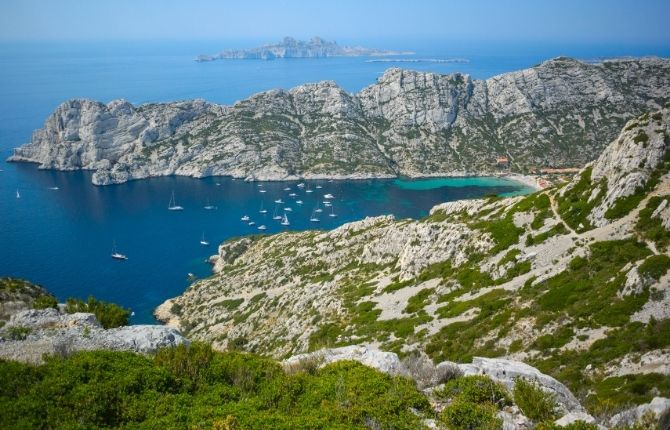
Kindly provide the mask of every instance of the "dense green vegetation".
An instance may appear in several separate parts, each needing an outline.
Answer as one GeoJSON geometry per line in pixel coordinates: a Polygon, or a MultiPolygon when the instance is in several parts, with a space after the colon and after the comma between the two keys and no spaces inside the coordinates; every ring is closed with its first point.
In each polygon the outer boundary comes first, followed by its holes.
{"type": "Polygon", "coordinates": [[[81,352],[66,359],[52,358],[38,367],[0,360],[0,429],[40,428],[132,428],[237,429],[327,429],[377,428],[412,429],[421,428],[420,415],[429,412],[428,401],[415,389],[413,381],[398,377],[394,378],[353,362],[339,362],[320,369],[308,368],[309,372],[285,373],[275,361],[249,354],[213,352],[208,346],[196,343],[189,348],[180,347],[161,351],[153,358],[122,352],[81,352]]]}
{"type": "Polygon", "coordinates": [[[65,312],[67,313],[84,312],[93,313],[104,328],[112,328],[127,325],[131,311],[115,304],[97,300],[93,296],[89,296],[88,300],[84,301],[80,299],[71,298],[66,301],[65,312]]]}

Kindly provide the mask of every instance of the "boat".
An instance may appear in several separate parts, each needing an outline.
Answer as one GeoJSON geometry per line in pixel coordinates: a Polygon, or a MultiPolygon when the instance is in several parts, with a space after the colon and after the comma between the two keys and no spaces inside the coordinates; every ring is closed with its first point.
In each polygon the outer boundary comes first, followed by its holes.
{"type": "Polygon", "coordinates": [[[111,255],[111,258],[118,260],[127,260],[128,258],[127,256],[117,251],[115,242],[113,242],[113,247],[111,255]]]}
{"type": "Polygon", "coordinates": [[[305,184],[304,183],[301,183],[297,184],[297,187],[300,188],[304,188],[305,186],[305,184]]]}
{"type": "Polygon", "coordinates": [[[241,221],[245,222],[250,220],[250,217],[247,215],[245,215],[241,217],[241,221]]]}
{"type": "Polygon", "coordinates": [[[333,181],[333,179],[331,179],[327,181],[329,182],[327,183],[332,183],[333,181]]]}
{"type": "Polygon", "coordinates": [[[256,223],[253,221],[249,221],[248,224],[250,226],[254,226],[256,223]]]}
{"type": "Polygon", "coordinates": [[[295,203],[299,205],[302,205],[303,203],[303,201],[301,200],[296,200],[296,201],[295,203]]]}
{"type": "Polygon", "coordinates": [[[321,207],[316,206],[318,207],[314,210],[316,213],[320,213],[324,211],[320,208],[321,207]]]}
{"type": "Polygon", "coordinates": [[[215,183],[216,186],[220,186],[221,184],[218,182],[215,183]]]}
{"type": "Polygon", "coordinates": [[[320,221],[316,214],[316,210],[314,210],[310,218],[310,222],[318,222],[320,221]]]}
{"type": "Polygon", "coordinates": [[[276,220],[281,220],[282,218],[278,213],[278,205],[275,205],[275,208],[273,214],[273,219],[276,220]]]}
{"type": "Polygon", "coordinates": [[[285,186],[284,191],[289,191],[292,189],[290,187],[286,187],[285,186]]]}
{"type": "Polygon", "coordinates": [[[284,202],[283,203],[282,199],[278,199],[274,201],[274,203],[279,204],[283,204],[284,202]]]}
{"type": "Polygon", "coordinates": [[[19,199],[21,198],[21,196],[18,189],[16,191],[16,198],[19,199]]]}
{"type": "Polygon", "coordinates": [[[326,199],[334,199],[334,196],[332,194],[328,193],[329,194],[325,194],[324,197],[326,199]]]}
{"type": "Polygon", "coordinates": [[[258,230],[261,230],[262,231],[267,229],[268,228],[264,225],[260,225],[259,227],[258,225],[258,230]]]}
{"type": "Polygon", "coordinates": [[[292,208],[290,207],[286,207],[285,206],[284,211],[291,212],[292,212],[292,208]]]}
{"type": "Polygon", "coordinates": [[[48,188],[50,189],[48,190],[52,190],[56,191],[54,190],[59,190],[59,187],[57,186],[53,186],[48,188]]]}
{"type": "Polygon", "coordinates": [[[264,207],[263,202],[261,202],[261,209],[260,207],[259,213],[264,214],[268,213],[267,212],[267,211],[264,207]]]}
{"type": "Polygon", "coordinates": [[[332,204],[330,201],[323,201],[323,203],[325,207],[329,207],[333,205],[332,204]]]}
{"type": "Polygon", "coordinates": [[[307,193],[311,193],[314,191],[308,188],[305,192],[307,193]]]}
{"type": "Polygon", "coordinates": [[[173,190],[171,197],[168,207],[168,210],[173,211],[182,211],[184,208],[182,206],[176,205],[176,203],[174,191],[173,190]]]}
{"type": "Polygon", "coordinates": [[[281,222],[281,225],[286,226],[290,225],[290,223],[288,219],[287,214],[284,214],[283,218],[281,222]]]}
{"type": "Polygon", "coordinates": [[[298,195],[295,193],[289,193],[289,196],[291,197],[295,197],[298,195]]]}
{"type": "Polygon", "coordinates": [[[204,232],[203,232],[200,242],[200,244],[204,246],[208,246],[210,244],[209,242],[205,240],[204,232]]]}
{"type": "Polygon", "coordinates": [[[331,204],[330,208],[331,206],[331,213],[327,216],[332,217],[337,217],[337,214],[334,213],[334,208],[331,204]]]}
{"type": "Polygon", "coordinates": [[[262,188],[263,186],[263,184],[258,184],[257,187],[262,188]]]}
{"type": "Polygon", "coordinates": [[[259,190],[260,193],[266,193],[267,190],[263,189],[259,190]]]}
{"type": "Polygon", "coordinates": [[[205,210],[212,210],[216,209],[216,206],[211,205],[209,199],[207,199],[207,203],[204,207],[205,210]]]}
{"type": "Polygon", "coordinates": [[[323,187],[321,185],[317,185],[316,188],[316,189],[320,189],[323,187]]]}

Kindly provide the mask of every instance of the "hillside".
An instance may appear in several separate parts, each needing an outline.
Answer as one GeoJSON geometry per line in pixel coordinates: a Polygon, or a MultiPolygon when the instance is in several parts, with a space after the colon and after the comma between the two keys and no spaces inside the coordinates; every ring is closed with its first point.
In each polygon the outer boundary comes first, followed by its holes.
{"type": "Polygon", "coordinates": [[[182,295],[159,306],[156,316],[181,329],[191,339],[211,341],[216,349],[237,348],[282,358],[319,348],[362,343],[404,355],[423,351],[435,361],[469,362],[473,356],[504,357],[527,362],[567,384],[592,413],[650,400],[655,395],[670,396],[670,249],[670,108],[665,108],[631,120],[598,158],[566,185],[522,197],[452,202],[434,207],[427,218],[419,220],[396,220],[389,216],[364,219],[327,232],[314,231],[242,238],[223,243],[214,259],[214,276],[196,282],[182,295]]]}
{"type": "Polygon", "coordinates": [[[60,105],[27,145],[17,149],[10,160],[36,162],[43,168],[66,170],[93,169],[93,183],[101,185],[155,176],[180,175],[199,177],[215,175],[277,180],[300,177],[357,178],[363,177],[473,175],[498,173],[497,158],[506,158],[514,172],[539,167],[576,167],[595,159],[629,119],[648,111],[657,110],[670,100],[670,60],[657,58],[612,60],[592,65],[568,58],[556,58],[526,70],[508,73],[485,80],[475,80],[464,74],[442,75],[389,68],[375,83],[352,95],[330,81],[304,85],[291,89],[266,91],[226,107],[199,100],[135,106],[121,99],[105,104],[89,100],[73,99],[60,105]]]}

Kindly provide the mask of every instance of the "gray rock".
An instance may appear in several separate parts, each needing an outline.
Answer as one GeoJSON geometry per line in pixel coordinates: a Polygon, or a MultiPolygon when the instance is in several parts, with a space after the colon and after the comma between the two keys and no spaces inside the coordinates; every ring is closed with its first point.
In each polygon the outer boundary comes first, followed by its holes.
{"type": "Polygon", "coordinates": [[[284,367],[291,367],[298,366],[306,361],[316,361],[321,367],[334,362],[350,360],[355,361],[384,373],[391,375],[397,375],[408,376],[409,373],[407,369],[401,362],[395,353],[381,351],[364,345],[353,345],[337,348],[320,350],[315,352],[302,354],[291,357],[281,362],[284,367]]]}
{"type": "Polygon", "coordinates": [[[499,382],[505,385],[508,389],[512,390],[518,378],[523,378],[538,383],[541,388],[547,392],[553,394],[559,408],[566,412],[584,412],[583,408],[575,397],[568,388],[551,376],[542,373],[533,367],[521,362],[498,358],[490,358],[474,357],[471,364],[459,364],[459,368],[463,371],[464,375],[486,375],[499,382]]]}
{"type": "Polygon", "coordinates": [[[155,325],[138,325],[121,327],[107,330],[101,327],[94,314],[84,313],[64,314],[55,309],[34,310],[30,309],[19,312],[12,316],[10,321],[0,332],[0,357],[30,363],[42,363],[44,354],[66,356],[77,351],[102,349],[106,350],[129,351],[141,353],[154,353],[160,348],[174,346],[189,342],[175,328],[155,325]],[[25,340],[11,340],[5,334],[14,327],[20,327],[29,330],[25,340]]]}
{"type": "Polygon", "coordinates": [[[609,423],[611,427],[631,427],[647,414],[653,414],[657,420],[660,416],[670,408],[670,398],[655,397],[651,402],[631,408],[615,415],[610,419],[609,423]]]}

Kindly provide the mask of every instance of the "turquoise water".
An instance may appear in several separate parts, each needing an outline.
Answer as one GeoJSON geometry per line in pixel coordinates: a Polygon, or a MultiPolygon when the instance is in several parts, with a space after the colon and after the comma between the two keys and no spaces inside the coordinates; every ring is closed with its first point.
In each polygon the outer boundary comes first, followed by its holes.
{"type": "MultiPolygon", "coordinates": [[[[31,164],[0,164],[0,276],[19,276],[43,284],[61,299],[91,294],[133,308],[136,322],[152,321],[151,310],[165,299],[180,294],[188,284],[186,277],[189,272],[203,278],[212,272],[205,259],[216,252],[216,244],[230,237],[260,232],[239,220],[245,213],[268,227],[266,234],[281,231],[285,228],[258,212],[262,201],[271,213],[274,199],[281,198],[294,210],[288,214],[292,231],[313,228],[328,229],[369,215],[394,214],[399,218],[424,216],[431,207],[439,202],[497,194],[527,193],[527,187],[503,179],[481,178],[312,182],[315,193],[308,194],[289,184],[306,204],[299,206],[284,192],[285,183],[265,183],[265,194],[255,184],[224,178],[195,179],[174,177],[158,178],[99,188],[90,184],[90,173],[41,171],[31,164]],[[308,222],[313,208],[326,192],[334,194],[334,218],[323,213],[319,225],[308,222]],[[179,213],[166,210],[172,190],[185,210],[179,213]],[[110,259],[113,241],[130,258],[123,262],[110,259]],[[212,245],[205,247],[199,243],[203,235],[212,245]],[[208,200],[217,210],[203,210],[208,200]]],[[[383,48],[416,50],[418,58],[469,58],[468,64],[430,63],[368,63],[365,58],[344,58],[305,60],[193,62],[195,54],[216,52],[227,47],[255,46],[258,42],[220,42],[67,44],[40,43],[0,44],[0,159],[10,156],[11,148],[24,144],[59,103],[71,97],[87,97],[106,102],[120,97],[135,103],[167,101],[200,97],[215,102],[228,104],[259,91],[328,79],[333,80],[349,91],[357,91],[370,84],[388,67],[397,66],[441,73],[464,72],[479,78],[528,67],[560,54],[586,58],[622,55],[670,55],[667,47],[499,46],[451,44],[438,41],[396,41],[368,43],[383,48]]]]}

